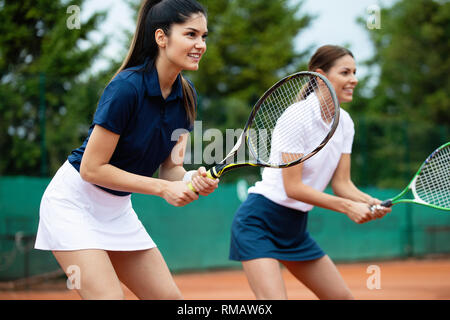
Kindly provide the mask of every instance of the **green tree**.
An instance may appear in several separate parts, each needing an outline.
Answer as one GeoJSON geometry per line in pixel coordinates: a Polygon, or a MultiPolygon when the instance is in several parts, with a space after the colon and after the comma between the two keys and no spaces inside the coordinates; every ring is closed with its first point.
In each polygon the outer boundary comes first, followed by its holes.
{"type": "Polygon", "coordinates": [[[209,36],[207,42],[207,52],[198,71],[187,75],[193,80],[202,100],[200,106],[199,115],[206,125],[221,128],[238,128],[244,125],[250,109],[260,95],[279,79],[289,73],[299,70],[299,66],[306,59],[309,52],[297,52],[294,47],[294,38],[311,23],[312,17],[307,15],[299,15],[303,0],[293,5],[293,1],[281,0],[225,0],[205,1],[199,0],[207,7],[209,36]]]}
{"type": "Polygon", "coordinates": [[[367,31],[375,47],[375,54],[370,64],[379,66],[380,70],[379,82],[374,91],[373,98],[369,100],[370,107],[385,115],[402,119],[409,119],[438,124],[450,125],[450,60],[449,50],[450,28],[450,2],[434,0],[399,0],[390,8],[384,8],[381,12],[381,29],[367,31]]]}
{"type": "MultiPolygon", "coordinates": [[[[203,129],[214,128],[221,129],[224,133],[227,128],[236,129],[244,126],[253,105],[262,94],[279,79],[287,74],[305,69],[306,62],[310,54],[309,48],[302,52],[296,52],[294,44],[295,37],[308,27],[312,20],[312,16],[300,14],[303,1],[276,0],[199,0],[207,10],[208,18],[208,30],[207,51],[200,64],[199,70],[192,72],[186,72],[186,76],[193,81],[199,96],[198,114],[197,118],[203,122],[203,129]]],[[[224,177],[225,181],[233,180],[238,176],[246,176],[244,168],[237,173],[232,172],[224,177]]],[[[127,0],[131,7],[137,12],[139,1],[133,0],[127,0]]],[[[249,170],[250,175],[255,174],[256,170],[249,170]]]]}
{"type": "Polygon", "coordinates": [[[29,175],[50,174],[59,166],[72,148],[81,141],[80,136],[85,134],[85,128],[79,127],[77,123],[87,123],[86,118],[93,113],[100,89],[98,85],[100,77],[87,77],[86,73],[106,42],[94,43],[88,39],[89,33],[95,30],[104,17],[105,13],[95,13],[86,21],[76,26],[77,11],[67,11],[72,4],[81,9],[84,0],[68,1],[42,0],[0,1],[0,88],[0,148],[1,152],[0,165],[0,174],[5,175],[25,174],[29,175]],[[43,130],[41,112],[45,103],[45,130],[43,130]],[[41,142],[44,138],[47,142],[44,150],[41,142]],[[49,156],[42,157],[42,150],[49,156]]]}
{"type": "MultiPolygon", "coordinates": [[[[206,8],[208,13],[208,27],[207,54],[203,57],[198,71],[186,74],[194,83],[199,95],[198,119],[203,122],[203,129],[218,128],[224,133],[226,129],[234,129],[243,128],[253,105],[262,94],[280,78],[296,71],[304,70],[306,62],[310,54],[310,49],[299,53],[295,48],[295,37],[308,27],[314,17],[301,13],[302,1],[274,0],[216,0],[212,1],[200,0],[206,8]]],[[[259,171],[253,168],[233,171],[221,178],[223,182],[232,181],[244,177],[252,184],[259,176],[259,171]]],[[[229,151],[224,144],[223,156],[229,151]]],[[[203,151],[209,142],[204,142],[203,151]]]]}
{"type": "Polygon", "coordinates": [[[450,35],[450,2],[430,0],[398,0],[391,7],[381,8],[381,29],[367,29],[365,19],[360,19],[361,27],[367,31],[374,47],[374,56],[366,64],[372,68],[374,76],[363,79],[358,86],[359,90],[355,92],[355,100],[348,106],[355,119],[356,132],[353,152],[356,165],[351,167],[357,184],[364,185],[373,185],[383,188],[402,188],[409,180],[429,153],[441,144],[448,141],[450,124],[450,79],[448,75],[450,71],[449,43],[450,35]],[[377,82],[372,90],[367,88],[368,81],[377,82]]]}

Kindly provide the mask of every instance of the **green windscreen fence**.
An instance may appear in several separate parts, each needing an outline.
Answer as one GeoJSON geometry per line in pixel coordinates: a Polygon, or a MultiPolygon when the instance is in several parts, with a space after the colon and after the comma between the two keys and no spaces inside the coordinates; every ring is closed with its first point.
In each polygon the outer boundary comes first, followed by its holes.
{"type": "MultiPolygon", "coordinates": [[[[158,246],[172,272],[221,268],[231,268],[240,267],[239,263],[228,260],[230,228],[234,213],[244,198],[247,185],[242,181],[236,184],[223,184],[211,195],[181,208],[172,207],[161,198],[137,194],[133,195],[133,205],[135,210],[149,233],[158,246]]],[[[334,261],[339,262],[417,257],[433,254],[450,254],[450,214],[418,205],[400,204],[394,207],[391,214],[382,219],[359,225],[354,223],[343,214],[317,208],[313,209],[309,214],[308,228],[312,236],[334,261]]],[[[50,179],[22,177],[0,177],[0,282],[48,273],[60,269],[51,253],[33,249],[34,241],[39,219],[39,209],[40,199],[50,179]]],[[[397,194],[399,190],[362,189],[375,197],[382,199],[389,198],[397,194]]]]}

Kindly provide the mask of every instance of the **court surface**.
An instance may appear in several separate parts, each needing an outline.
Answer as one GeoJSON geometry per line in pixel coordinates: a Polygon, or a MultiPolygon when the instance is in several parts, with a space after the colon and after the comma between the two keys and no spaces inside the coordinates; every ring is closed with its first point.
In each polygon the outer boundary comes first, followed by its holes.
{"type": "MultiPolygon", "coordinates": [[[[369,262],[350,264],[338,264],[337,266],[356,299],[373,300],[414,300],[418,299],[431,300],[450,300],[450,257],[437,259],[369,262]],[[379,270],[379,290],[376,281],[368,281],[374,288],[369,290],[367,285],[368,279],[376,275],[373,270],[379,270]]],[[[255,299],[242,270],[224,270],[216,271],[176,274],[174,278],[185,299],[194,300],[232,300],[255,299]]],[[[56,282],[33,286],[29,291],[18,291],[6,290],[0,291],[0,300],[6,299],[10,300],[21,299],[65,300],[80,299],[76,292],[66,289],[64,280],[56,282]]],[[[302,299],[309,300],[317,298],[311,293],[290,274],[283,268],[283,273],[288,293],[288,298],[292,300],[302,299]]],[[[127,299],[137,299],[128,289],[124,287],[127,299]]]]}

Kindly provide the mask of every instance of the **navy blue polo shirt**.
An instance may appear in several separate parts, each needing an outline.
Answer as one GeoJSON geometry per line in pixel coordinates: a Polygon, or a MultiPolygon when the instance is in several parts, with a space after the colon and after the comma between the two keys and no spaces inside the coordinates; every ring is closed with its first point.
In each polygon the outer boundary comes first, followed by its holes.
{"type": "MultiPolygon", "coordinates": [[[[99,125],[108,130],[120,135],[118,143],[109,163],[128,172],[151,177],[163,162],[170,154],[177,141],[177,137],[171,137],[176,129],[185,129],[189,131],[193,129],[186,113],[184,103],[181,79],[179,74],[173,85],[171,93],[165,100],[162,96],[157,71],[153,65],[147,72],[144,64],[121,71],[109,84],[105,89],[100,100],[87,136],[82,146],[72,151],[67,159],[79,173],[81,162],[87,143],[95,125],[99,125]]],[[[113,194],[123,196],[131,193],[101,188],[113,194]]]]}

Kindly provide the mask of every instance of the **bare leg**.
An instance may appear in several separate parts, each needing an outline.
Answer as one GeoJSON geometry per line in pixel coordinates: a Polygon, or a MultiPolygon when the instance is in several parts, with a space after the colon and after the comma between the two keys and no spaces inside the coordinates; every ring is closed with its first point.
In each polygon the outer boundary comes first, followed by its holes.
{"type": "Polygon", "coordinates": [[[153,248],[147,250],[122,252],[116,251],[112,251],[108,252],[114,267],[120,280],[140,299],[160,299],[169,300],[182,299],[182,296],[172,277],[172,276],[158,248],[153,248]]]}
{"type": "Polygon", "coordinates": [[[334,264],[328,256],[323,256],[325,257],[310,261],[281,261],[293,275],[306,286],[320,299],[334,299],[339,300],[354,299],[348,287],[334,264]]]}
{"type": "Polygon", "coordinates": [[[286,290],[282,276],[279,262],[275,259],[269,258],[261,258],[253,260],[243,261],[242,264],[251,288],[255,295],[256,299],[261,300],[266,300],[275,299],[279,300],[287,298],[286,290]]]}
{"type": "MultiPolygon", "coordinates": [[[[79,271],[80,281],[80,287],[77,291],[83,299],[105,299],[109,300],[120,299],[125,299],[120,282],[117,276],[107,253],[102,250],[79,250],[77,251],[54,251],[53,254],[64,271],[67,273],[69,267],[75,267],[79,271]]],[[[71,277],[76,275],[67,275],[71,277]]]]}

